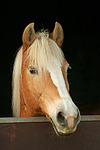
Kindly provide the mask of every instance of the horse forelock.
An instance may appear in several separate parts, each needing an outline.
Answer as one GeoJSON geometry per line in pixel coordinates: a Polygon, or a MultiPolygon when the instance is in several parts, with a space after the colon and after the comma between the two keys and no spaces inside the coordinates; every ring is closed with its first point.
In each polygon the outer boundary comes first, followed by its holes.
{"type": "Polygon", "coordinates": [[[53,65],[54,63],[58,63],[62,66],[64,59],[64,55],[61,49],[53,40],[49,38],[49,33],[45,31],[41,32],[39,32],[36,34],[36,38],[32,45],[27,49],[27,54],[28,54],[26,59],[29,58],[30,62],[36,63],[34,64],[37,65],[39,69],[46,70],[44,69],[48,69],[51,64],[53,65]]]}

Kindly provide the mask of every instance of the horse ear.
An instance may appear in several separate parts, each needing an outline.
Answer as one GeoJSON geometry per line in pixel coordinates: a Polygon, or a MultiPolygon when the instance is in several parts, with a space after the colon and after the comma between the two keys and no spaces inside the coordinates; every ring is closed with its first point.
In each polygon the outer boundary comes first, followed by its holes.
{"type": "Polygon", "coordinates": [[[57,22],[55,23],[55,27],[53,31],[50,36],[51,38],[52,39],[56,42],[59,47],[61,47],[62,43],[63,43],[64,35],[62,26],[57,22]]]}
{"type": "Polygon", "coordinates": [[[34,23],[30,23],[24,30],[22,37],[22,39],[24,50],[25,50],[32,44],[35,39],[35,32],[34,27],[34,23]]]}

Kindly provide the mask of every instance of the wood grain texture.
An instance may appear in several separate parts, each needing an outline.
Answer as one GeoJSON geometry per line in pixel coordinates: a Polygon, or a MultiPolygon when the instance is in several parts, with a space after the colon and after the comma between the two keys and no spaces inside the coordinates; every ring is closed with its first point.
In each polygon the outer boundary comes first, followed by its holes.
{"type": "MultiPolygon", "coordinates": [[[[21,118],[22,119],[26,119],[27,121],[24,120],[24,122],[19,122],[22,121],[18,117],[17,119],[21,121],[16,121],[14,122],[0,123],[0,150],[44,150],[62,150],[87,150],[85,149],[92,150],[100,150],[100,116],[98,117],[97,115],[92,121],[87,121],[89,120],[89,117],[86,116],[86,119],[85,116],[81,119],[83,119],[79,125],[77,131],[71,135],[69,136],[64,136],[58,137],[55,133],[53,129],[51,124],[47,120],[43,120],[43,118],[41,118],[41,121],[37,120],[33,118],[34,121],[32,121],[28,122],[30,118],[21,118]]],[[[9,118],[7,120],[12,120],[16,118],[9,118]]],[[[90,120],[91,120],[91,116],[90,116],[90,120]]]]}

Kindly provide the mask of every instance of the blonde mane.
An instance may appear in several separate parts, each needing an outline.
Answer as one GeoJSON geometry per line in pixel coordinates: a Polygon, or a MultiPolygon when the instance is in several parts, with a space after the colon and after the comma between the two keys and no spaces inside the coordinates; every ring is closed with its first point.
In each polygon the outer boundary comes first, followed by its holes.
{"type": "Polygon", "coordinates": [[[22,59],[22,47],[18,52],[16,57],[13,69],[12,84],[12,104],[13,112],[13,116],[18,117],[20,116],[20,87],[21,73],[22,59]]]}
{"type": "MultiPolygon", "coordinates": [[[[59,47],[53,40],[49,38],[49,33],[45,31],[41,32],[39,32],[36,34],[36,38],[32,45],[27,49],[27,59],[29,58],[31,62],[35,63],[39,68],[39,69],[43,69],[43,70],[47,69],[47,68],[55,63],[59,63],[60,66],[62,66],[64,60],[64,56],[62,51],[59,47]]],[[[13,88],[12,95],[12,99],[13,115],[17,117],[21,116],[20,115],[20,88],[21,76],[22,58],[22,51],[23,47],[21,47],[21,48],[18,52],[15,61],[13,71],[13,75],[12,90],[13,88]]]]}

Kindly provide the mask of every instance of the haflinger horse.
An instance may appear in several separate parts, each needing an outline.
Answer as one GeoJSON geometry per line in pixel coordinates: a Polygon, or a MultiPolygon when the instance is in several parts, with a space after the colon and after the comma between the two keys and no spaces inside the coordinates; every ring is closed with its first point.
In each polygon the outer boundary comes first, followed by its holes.
{"type": "Polygon", "coordinates": [[[67,76],[67,70],[69,66],[68,62],[67,62],[61,49],[62,43],[63,43],[64,35],[62,26],[57,22],[56,21],[55,26],[55,27],[52,33],[50,34],[46,30],[42,30],[39,32],[35,33],[34,24],[35,23],[30,23],[25,29],[23,33],[22,40],[23,44],[21,48],[19,50],[16,57],[13,70],[13,76],[12,87],[13,91],[12,94],[12,98],[13,116],[18,117],[26,117],[39,116],[39,114],[43,113],[52,123],[55,130],[56,134],[61,135],[66,135],[72,133],[76,130],[77,126],[80,121],[80,112],[78,108],[74,103],[69,93],[69,86],[67,76]]]}

